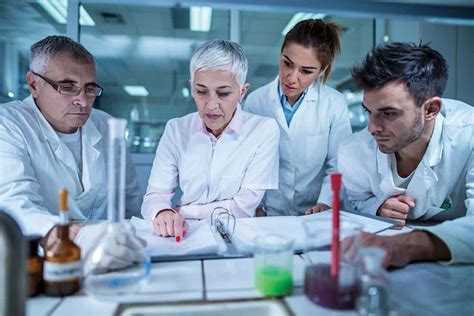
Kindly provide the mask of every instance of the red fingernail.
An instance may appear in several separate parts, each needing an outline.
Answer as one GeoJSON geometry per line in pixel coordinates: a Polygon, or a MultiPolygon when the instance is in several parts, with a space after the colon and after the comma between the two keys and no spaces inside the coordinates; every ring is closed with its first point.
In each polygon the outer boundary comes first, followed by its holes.
{"type": "Polygon", "coordinates": [[[180,236],[176,236],[176,242],[180,242],[181,238],[180,236]]]}

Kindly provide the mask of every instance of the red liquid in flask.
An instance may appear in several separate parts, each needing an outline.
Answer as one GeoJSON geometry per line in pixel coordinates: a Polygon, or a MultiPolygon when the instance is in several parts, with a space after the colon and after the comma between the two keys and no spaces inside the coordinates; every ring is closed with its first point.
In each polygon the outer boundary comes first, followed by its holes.
{"type": "Polygon", "coordinates": [[[347,284],[339,285],[337,278],[331,276],[330,269],[330,264],[317,264],[306,267],[305,275],[305,294],[311,301],[321,306],[333,309],[344,310],[354,309],[356,299],[359,293],[359,288],[357,282],[355,281],[351,284],[347,284]]]}

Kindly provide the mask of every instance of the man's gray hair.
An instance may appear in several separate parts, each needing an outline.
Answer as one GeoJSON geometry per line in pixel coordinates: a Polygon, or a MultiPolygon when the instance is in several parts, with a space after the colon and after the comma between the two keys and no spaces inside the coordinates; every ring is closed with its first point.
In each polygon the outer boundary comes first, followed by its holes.
{"type": "Polygon", "coordinates": [[[247,58],[240,45],[234,42],[225,40],[215,39],[202,43],[194,52],[191,58],[190,65],[190,70],[191,82],[193,82],[195,73],[198,71],[229,71],[240,87],[245,83],[248,66],[247,58]]]}
{"type": "Polygon", "coordinates": [[[51,58],[57,55],[64,54],[68,55],[77,62],[82,64],[95,64],[94,57],[85,47],[69,38],[64,36],[49,36],[33,44],[30,49],[31,53],[30,70],[42,74],[45,70],[51,58]]]}

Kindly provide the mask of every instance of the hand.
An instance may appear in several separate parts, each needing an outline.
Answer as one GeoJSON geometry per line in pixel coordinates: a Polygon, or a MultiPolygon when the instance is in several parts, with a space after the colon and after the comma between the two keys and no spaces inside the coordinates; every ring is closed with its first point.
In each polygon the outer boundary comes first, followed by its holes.
{"type": "Polygon", "coordinates": [[[266,211],[262,208],[257,208],[255,213],[255,217],[263,217],[267,216],[266,211]]]}
{"type": "Polygon", "coordinates": [[[85,276],[93,271],[95,273],[104,273],[108,271],[122,269],[138,262],[144,262],[148,258],[144,251],[145,241],[137,236],[134,228],[130,223],[126,222],[114,223],[104,222],[99,224],[85,226],[81,229],[76,237],[75,242],[81,249],[81,256],[85,263],[84,268],[85,276]]]}
{"type": "MultiPolygon", "coordinates": [[[[443,260],[450,260],[452,255],[447,245],[438,237],[426,231],[412,231],[412,232],[389,236],[380,236],[368,233],[362,233],[361,242],[363,246],[367,246],[378,247],[384,249],[386,253],[382,264],[384,268],[391,267],[403,267],[412,262],[443,260]]],[[[353,251],[361,246],[357,244],[355,237],[350,237],[343,240],[341,244],[341,249],[342,257],[350,256],[353,251]]]]}
{"type": "MultiPolygon", "coordinates": [[[[51,228],[51,230],[41,239],[40,243],[42,247],[46,250],[58,240],[59,240],[57,230],[57,226],[55,226],[51,228]]],[[[68,224],[69,226],[69,239],[74,240],[79,231],[84,227],[84,224],[75,223],[73,224],[68,224]]]]}
{"type": "MultiPolygon", "coordinates": [[[[403,235],[387,236],[379,236],[369,233],[363,232],[361,238],[362,245],[369,247],[378,247],[384,249],[386,253],[382,264],[384,268],[391,267],[402,267],[408,264],[411,260],[409,253],[410,252],[406,251],[403,239],[397,238],[403,235]]],[[[342,258],[350,257],[354,257],[355,249],[359,249],[360,245],[359,246],[354,242],[357,240],[352,237],[344,239],[341,243],[341,250],[342,258]]]]}
{"type": "Polygon", "coordinates": [[[414,200],[411,197],[403,195],[399,195],[390,198],[385,201],[378,209],[376,214],[380,216],[390,218],[399,221],[401,226],[405,225],[409,210],[415,206],[414,200]]]}
{"type": "Polygon", "coordinates": [[[331,207],[323,203],[319,203],[317,204],[305,212],[305,215],[308,215],[321,212],[327,210],[331,207]]]}
{"type": "Polygon", "coordinates": [[[176,241],[180,242],[179,241],[184,238],[184,236],[189,227],[188,223],[186,222],[181,214],[177,212],[173,212],[172,210],[161,210],[158,214],[153,221],[153,230],[156,235],[165,237],[172,236],[176,236],[176,241]]]}

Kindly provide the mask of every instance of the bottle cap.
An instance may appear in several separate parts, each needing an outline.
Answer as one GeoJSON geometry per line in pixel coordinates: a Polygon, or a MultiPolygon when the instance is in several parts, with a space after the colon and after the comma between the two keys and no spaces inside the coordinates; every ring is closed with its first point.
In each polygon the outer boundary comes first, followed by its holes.
{"type": "Polygon", "coordinates": [[[110,139],[114,139],[118,138],[122,139],[125,135],[125,131],[127,123],[127,120],[123,119],[114,118],[110,118],[108,119],[109,133],[110,139]]]}

